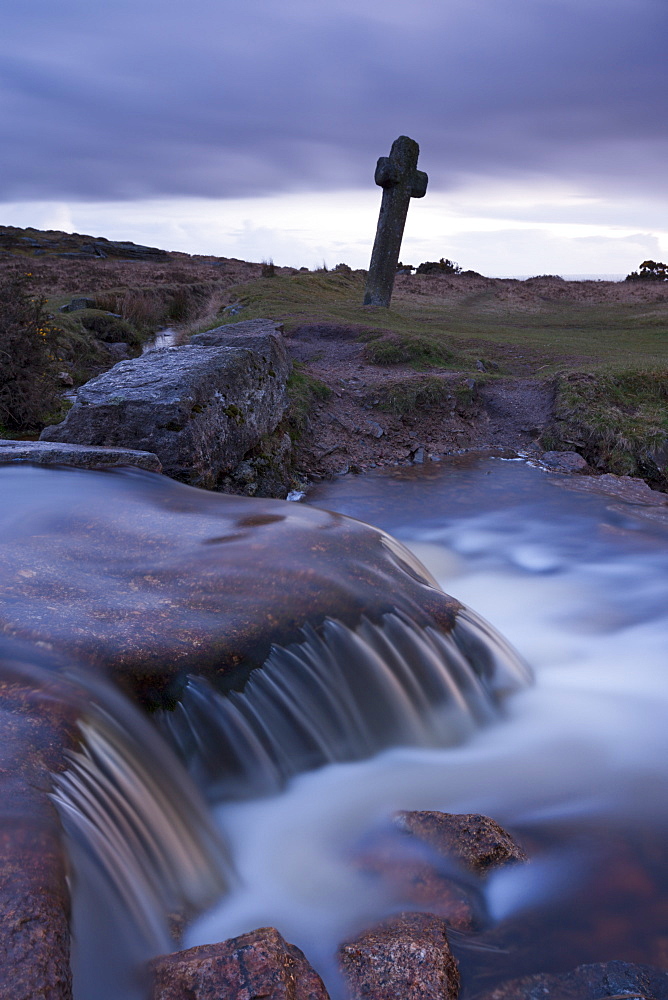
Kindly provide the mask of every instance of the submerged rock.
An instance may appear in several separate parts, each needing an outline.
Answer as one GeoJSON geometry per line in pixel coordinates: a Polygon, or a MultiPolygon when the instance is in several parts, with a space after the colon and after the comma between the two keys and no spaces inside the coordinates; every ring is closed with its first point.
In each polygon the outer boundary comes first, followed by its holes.
{"type": "Polygon", "coordinates": [[[453,1000],[458,996],[460,982],[458,968],[449,946],[445,922],[433,914],[417,913],[402,913],[379,924],[342,945],[339,952],[339,962],[351,1000],[453,1000]]]}
{"type": "Polygon", "coordinates": [[[381,880],[383,889],[391,898],[395,905],[416,908],[432,913],[444,919],[448,927],[463,933],[469,933],[479,928],[482,922],[479,915],[480,906],[471,888],[452,878],[452,866],[442,866],[432,853],[417,842],[408,843],[406,838],[398,837],[396,832],[385,831],[381,835],[373,836],[355,856],[355,862],[364,874],[375,881],[381,880]]]}
{"type": "Polygon", "coordinates": [[[480,928],[485,918],[485,909],[481,894],[481,879],[493,869],[506,864],[526,860],[526,855],[509,834],[492,819],[477,815],[459,815],[423,811],[396,813],[392,829],[386,829],[371,838],[357,858],[361,869],[373,877],[380,878],[398,903],[422,908],[441,916],[450,927],[462,932],[470,932],[480,928]]]}
{"type": "Polygon", "coordinates": [[[274,927],[265,927],[217,944],[203,945],[157,958],[151,964],[153,979],[152,1000],[217,1000],[224,997],[236,1000],[254,1000],[261,997],[267,1000],[328,1000],[328,994],[321,979],[297,947],[287,942],[274,927]]]}
{"type": "Polygon", "coordinates": [[[123,361],[79,389],[73,406],[62,423],[43,430],[41,440],[148,451],[157,454],[166,475],[212,490],[264,436],[272,432],[283,417],[287,405],[286,384],[291,364],[273,323],[266,321],[264,332],[258,330],[251,336],[221,335],[213,347],[190,345],[149,352],[131,360],[123,361]]]}
{"type": "Polygon", "coordinates": [[[508,981],[490,991],[477,996],[475,1000],[604,1000],[609,997],[615,1000],[668,1000],[668,972],[647,966],[619,961],[581,965],[569,973],[555,974],[541,973],[508,981]]]}

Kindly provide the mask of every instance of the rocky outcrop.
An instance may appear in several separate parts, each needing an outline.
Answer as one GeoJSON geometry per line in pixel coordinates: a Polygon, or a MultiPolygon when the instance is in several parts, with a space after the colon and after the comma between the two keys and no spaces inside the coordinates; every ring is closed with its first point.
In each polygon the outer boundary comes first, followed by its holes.
{"type": "Polygon", "coordinates": [[[493,990],[477,996],[476,1000],[603,1000],[607,998],[637,1000],[668,1000],[668,972],[647,966],[618,961],[583,965],[570,972],[561,974],[536,974],[505,982],[493,990]]]}
{"type": "Polygon", "coordinates": [[[188,345],[149,352],[136,359],[123,361],[79,389],[74,405],[62,423],[43,430],[41,440],[148,451],[157,455],[167,475],[201,487],[214,489],[226,473],[235,468],[258,442],[278,426],[287,405],[285,385],[291,366],[274,324],[269,321],[251,336],[220,333],[215,346],[188,345]]]}
{"type": "Polygon", "coordinates": [[[261,997],[267,1000],[329,1000],[321,979],[297,947],[288,943],[275,928],[267,926],[218,944],[205,945],[157,958],[150,964],[153,980],[152,1000],[212,1000],[224,997],[248,1000],[261,997]]]}
{"type": "Polygon", "coordinates": [[[402,913],[383,922],[342,945],[339,954],[339,962],[351,1000],[455,1000],[459,990],[459,973],[447,939],[445,921],[431,914],[419,913],[402,913]]]}
{"type": "Polygon", "coordinates": [[[120,448],[108,448],[44,441],[26,441],[0,440],[0,462],[9,462],[20,461],[41,464],[74,466],[80,468],[93,469],[105,467],[131,466],[158,473],[162,471],[162,466],[157,456],[149,452],[120,448]]]}

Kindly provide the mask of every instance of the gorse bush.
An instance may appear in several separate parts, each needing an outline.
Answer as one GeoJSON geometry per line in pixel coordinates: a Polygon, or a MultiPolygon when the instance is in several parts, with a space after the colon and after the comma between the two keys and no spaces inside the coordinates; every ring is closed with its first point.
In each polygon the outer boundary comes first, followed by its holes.
{"type": "Polygon", "coordinates": [[[638,271],[633,271],[626,277],[625,281],[644,280],[663,281],[668,280],[668,265],[662,262],[658,262],[651,260],[646,260],[641,263],[638,271]]]}
{"type": "Polygon", "coordinates": [[[30,275],[12,275],[0,282],[0,423],[5,430],[38,429],[60,405],[57,375],[57,358],[55,350],[55,334],[44,308],[44,300],[32,294],[30,288],[30,275]]]}
{"type": "Polygon", "coordinates": [[[459,274],[462,270],[461,266],[457,263],[448,259],[441,258],[438,262],[424,262],[419,265],[416,271],[417,275],[426,274],[459,274]]]}

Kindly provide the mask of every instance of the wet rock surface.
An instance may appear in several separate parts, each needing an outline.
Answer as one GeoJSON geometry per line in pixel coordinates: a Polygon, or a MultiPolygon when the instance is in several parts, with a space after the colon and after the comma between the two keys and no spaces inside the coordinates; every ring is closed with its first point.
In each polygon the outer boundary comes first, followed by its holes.
{"type": "Polygon", "coordinates": [[[151,1000],[217,1000],[224,997],[236,1000],[253,1000],[261,997],[270,1000],[328,1000],[328,995],[320,978],[297,947],[288,943],[274,927],[259,929],[218,944],[204,945],[161,957],[150,964],[153,981],[151,1000]]]}
{"type": "Polygon", "coordinates": [[[588,463],[582,456],[575,452],[551,451],[543,453],[540,457],[541,464],[552,471],[568,473],[582,472],[589,469],[588,463]]]}
{"type": "Polygon", "coordinates": [[[400,914],[381,923],[342,945],[339,954],[339,962],[351,1000],[453,1000],[457,997],[459,989],[459,973],[448,943],[445,921],[431,914],[409,912],[400,914]]]}
{"type": "Polygon", "coordinates": [[[76,747],[76,712],[57,697],[58,681],[39,671],[44,666],[48,672],[58,665],[41,651],[0,639],[0,724],[2,732],[0,747],[0,996],[9,1000],[71,1000],[69,897],[59,818],[49,796],[52,774],[66,768],[66,750],[76,747]]]}
{"type": "Polygon", "coordinates": [[[120,448],[109,448],[45,441],[24,441],[0,440],[0,462],[18,461],[52,465],[64,465],[95,470],[102,467],[131,466],[158,473],[163,469],[157,456],[149,452],[120,448]]]}
{"type": "Polygon", "coordinates": [[[488,992],[477,995],[476,1000],[604,1000],[608,998],[619,1000],[666,1000],[668,996],[668,972],[650,967],[621,961],[610,961],[579,966],[571,972],[560,974],[542,973],[511,980],[488,992]]]}
{"type": "Polygon", "coordinates": [[[384,835],[374,837],[354,858],[358,868],[374,882],[379,881],[397,905],[427,911],[443,918],[449,927],[468,934],[477,929],[481,922],[476,899],[471,886],[466,886],[454,878],[451,865],[442,865],[434,853],[419,844],[386,832],[384,835]]]}
{"type": "Polygon", "coordinates": [[[635,477],[605,474],[598,476],[583,475],[571,476],[551,476],[551,482],[558,486],[582,492],[608,496],[613,501],[617,502],[609,508],[620,513],[663,524],[668,524],[668,495],[664,492],[652,489],[644,480],[635,477]]]}
{"type": "Polygon", "coordinates": [[[362,614],[373,620],[394,609],[417,624],[449,632],[461,605],[435,588],[416,558],[382,532],[346,517],[297,504],[207,493],[141,470],[92,471],[29,466],[16,463],[0,468],[4,498],[4,543],[0,550],[0,627],[4,633],[37,642],[98,666],[121,682],[130,695],[147,704],[173,702],[190,672],[207,677],[219,688],[242,683],[252,668],[263,663],[273,644],[300,640],[305,624],[317,628],[327,616],[356,627],[362,614]]]}
{"type": "Polygon", "coordinates": [[[507,831],[491,818],[477,814],[451,814],[435,811],[401,811],[394,817],[398,828],[425,843],[444,858],[453,860],[456,864],[480,876],[484,876],[491,870],[510,863],[526,861],[528,856],[507,831]]]}
{"type": "Polygon", "coordinates": [[[157,454],[165,474],[201,487],[216,488],[224,474],[234,468],[265,435],[273,431],[283,417],[287,403],[285,387],[291,365],[274,324],[269,322],[265,333],[256,331],[251,337],[222,339],[215,347],[187,346],[151,351],[135,359],[123,361],[79,389],[73,406],[62,423],[44,429],[41,440],[148,451],[157,454]]]}
{"type": "Polygon", "coordinates": [[[493,869],[506,864],[526,860],[526,854],[507,832],[490,818],[476,815],[456,815],[439,812],[414,812],[399,812],[394,818],[393,829],[384,830],[370,840],[356,858],[358,866],[371,877],[380,879],[399,905],[418,907],[441,916],[449,926],[463,933],[479,930],[485,923],[485,908],[480,890],[480,879],[493,869]]]}

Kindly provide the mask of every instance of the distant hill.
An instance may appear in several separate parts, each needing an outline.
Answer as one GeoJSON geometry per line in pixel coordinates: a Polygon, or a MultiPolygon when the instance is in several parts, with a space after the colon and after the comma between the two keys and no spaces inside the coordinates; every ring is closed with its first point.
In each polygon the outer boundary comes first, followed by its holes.
{"type": "Polygon", "coordinates": [[[0,226],[0,251],[14,255],[34,257],[48,255],[69,258],[87,259],[96,258],[113,258],[147,260],[151,261],[166,260],[171,256],[169,252],[161,249],[139,245],[128,241],[111,241],[104,238],[78,234],[69,234],[59,231],[43,231],[30,228],[25,229],[11,226],[0,226]]]}

